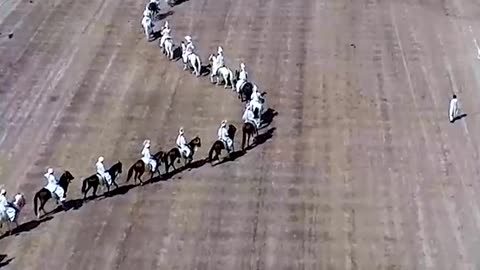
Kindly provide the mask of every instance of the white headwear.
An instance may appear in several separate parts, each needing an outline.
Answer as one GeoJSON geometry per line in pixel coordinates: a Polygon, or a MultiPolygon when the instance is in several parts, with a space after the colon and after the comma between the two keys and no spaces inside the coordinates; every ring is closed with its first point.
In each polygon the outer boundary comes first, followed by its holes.
{"type": "Polygon", "coordinates": [[[191,36],[187,35],[186,37],[185,35],[185,40],[188,42],[192,42],[192,40],[191,36]]]}
{"type": "Polygon", "coordinates": [[[0,195],[5,195],[6,194],[6,190],[4,189],[3,189],[0,191],[0,195]]]}
{"type": "Polygon", "coordinates": [[[221,127],[225,127],[227,123],[227,120],[223,120],[221,124],[221,127]]]}
{"type": "Polygon", "coordinates": [[[48,174],[53,174],[54,172],[55,171],[51,168],[48,168],[47,173],[48,174]]]}
{"type": "Polygon", "coordinates": [[[245,68],[245,64],[243,63],[242,64],[241,62],[240,67],[243,71],[245,68]]]}
{"type": "Polygon", "coordinates": [[[217,54],[218,52],[218,54],[223,53],[223,48],[220,46],[218,46],[217,54]]]}
{"type": "Polygon", "coordinates": [[[150,140],[145,140],[143,143],[144,146],[149,147],[150,145],[150,140]]]}
{"type": "Polygon", "coordinates": [[[180,135],[183,135],[184,134],[184,130],[183,127],[180,127],[179,132],[180,135]]]}
{"type": "Polygon", "coordinates": [[[165,21],[165,23],[164,27],[167,28],[169,27],[169,22],[167,21],[165,21]]]}
{"type": "Polygon", "coordinates": [[[104,161],[104,157],[102,156],[101,156],[98,158],[98,162],[103,162],[104,161]]]}

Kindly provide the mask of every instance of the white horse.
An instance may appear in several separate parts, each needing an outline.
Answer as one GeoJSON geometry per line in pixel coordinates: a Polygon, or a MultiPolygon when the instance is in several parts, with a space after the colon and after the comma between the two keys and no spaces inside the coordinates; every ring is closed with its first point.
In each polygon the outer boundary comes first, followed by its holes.
{"type": "MultiPolygon", "coordinates": [[[[162,48],[162,53],[165,54],[171,61],[174,57],[174,50],[175,46],[172,38],[170,37],[165,40],[163,50],[162,48]]],[[[160,41],[159,43],[159,48],[160,46],[160,41]]]]}
{"type": "Polygon", "coordinates": [[[11,233],[11,223],[14,223],[17,228],[18,226],[18,217],[23,207],[25,206],[26,202],[24,195],[21,193],[17,193],[14,197],[13,201],[11,206],[6,207],[5,212],[1,213],[0,216],[0,227],[3,227],[3,225],[7,225],[7,233],[11,233]]]}
{"type": "Polygon", "coordinates": [[[153,22],[150,17],[144,16],[141,22],[147,41],[151,41],[151,40],[153,33],[153,26],[154,28],[153,22]]]}
{"type": "Polygon", "coordinates": [[[202,68],[200,57],[194,53],[190,53],[187,57],[186,50],[186,45],[182,40],[181,44],[182,50],[182,58],[184,65],[184,70],[187,70],[188,66],[189,63],[192,68],[193,66],[193,74],[197,76],[198,78],[201,74],[201,66],[202,68]]]}
{"type": "Polygon", "coordinates": [[[234,88],[234,78],[233,73],[229,68],[225,66],[218,68],[219,64],[218,62],[218,58],[213,54],[211,54],[208,59],[212,67],[211,77],[210,75],[211,84],[215,82],[214,78],[216,78],[216,85],[218,86],[220,82],[219,77],[221,76],[225,84],[224,85],[225,90],[230,84],[233,90],[234,88]],[[217,69],[216,73],[212,72],[217,69]]]}

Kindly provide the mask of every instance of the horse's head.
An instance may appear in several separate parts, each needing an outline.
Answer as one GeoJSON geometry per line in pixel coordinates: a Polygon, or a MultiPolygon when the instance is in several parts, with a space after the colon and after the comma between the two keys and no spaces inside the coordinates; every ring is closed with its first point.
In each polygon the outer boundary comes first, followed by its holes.
{"type": "Polygon", "coordinates": [[[185,43],[186,42],[182,41],[181,42],[182,53],[185,53],[186,47],[185,43]]]}
{"type": "Polygon", "coordinates": [[[234,75],[234,79],[236,80],[240,79],[239,78],[240,71],[236,69],[235,70],[234,75]]]}
{"type": "Polygon", "coordinates": [[[121,174],[122,172],[122,163],[119,161],[113,165],[109,170],[109,172],[111,175],[115,175],[116,173],[121,174]]]}
{"type": "Polygon", "coordinates": [[[237,129],[234,125],[230,124],[228,128],[228,133],[229,137],[233,140],[236,132],[237,130],[237,129]]]}
{"type": "Polygon", "coordinates": [[[161,151],[157,152],[157,153],[153,155],[153,158],[158,161],[159,161],[163,160],[166,153],[164,151],[161,151]]]}
{"type": "Polygon", "coordinates": [[[20,193],[18,193],[14,196],[14,199],[13,203],[17,208],[21,209],[25,206],[26,202],[24,194],[20,193]]]}
{"type": "Polygon", "coordinates": [[[59,180],[59,185],[63,187],[64,188],[74,179],[73,175],[68,171],[65,171],[62,175],[59,180]]]}
{"type": "Polygon", "coordinates": [[[197,148],[201,147],[201,139],[197,136],[191,140],[189,144],[190,148],[194,150],[192,151],[196,151],[197,149],[197,148]]]}

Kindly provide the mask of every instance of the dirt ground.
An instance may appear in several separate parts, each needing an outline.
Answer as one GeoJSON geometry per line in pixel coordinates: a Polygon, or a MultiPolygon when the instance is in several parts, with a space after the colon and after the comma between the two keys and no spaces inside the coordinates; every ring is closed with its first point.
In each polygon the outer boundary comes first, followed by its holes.
{"type": "MultiPolygon", "coordinates": [[[[158,51],[158,41],[147,43],[139,25],[145,3],[131,0],[0,0],[0,178],[10,195],[19,190],[27,195],[28,205],[23,209],[17,234],[0,239],[0,267],[7,269],[94,269],[276,269],[390,269],[480,269],[480,200],[475,194],[479,189],[479,139],[480,62],[477,58],[477,40],[480,36],[480,5],[474,0],[301,0],[189,0],[173,8],[162,6],[163,20],[168,19],[177,45],[184,35],[191,35],[203,60],[222,44],[227,65],[236,69],[243,60],[252,80],[267,93],[267,105],[278,112],[271,125],[260,132],[273,136],[235,160],[213,167],[209,164],[140,187],[125,183],[127,169],[140,157],[143,139],[151,139],[153,151],[174,147],[179,126],[185,127],[187,140],[199,134],[203,144],[194,158],[202,160],[215,139],[220,120],[227,119],[240,129],[243,106],[231,91],[212,85],[206,77],[197,78],[182,69],[181,62],[170,62],[158,51]],[[76,207],[37,221],[33,213],[32,196],[45,184],[43,174],[50,165],[59,173],[68,169],[76,177],[67,195],[76,207]],[[81,203],[80,181],[94,172],[96,158],[104,155],[108,167],[119,159],[125,166],[119,182],[122,186],[115,196],[81,203]],[[467,116],[451,125],[447,116],[449,97],[456,92],[467,116]]],[[[241,131],[234,142],[239,148],[241,131]]],[[[47,206],[50,211],[56,206],[50,201],[47,206]]]]}

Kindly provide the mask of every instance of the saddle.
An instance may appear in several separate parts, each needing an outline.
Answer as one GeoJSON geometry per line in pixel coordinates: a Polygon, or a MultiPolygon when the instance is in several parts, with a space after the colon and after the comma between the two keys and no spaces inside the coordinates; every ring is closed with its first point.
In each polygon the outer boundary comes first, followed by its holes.
{"type": "Polygon", "coordinates": [[[253,120],[247,120],[246,123],[248,123],[253,124],[251,125],[255,128],[255,132],[258,128],[257,125],[253,120]]]}

